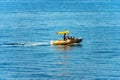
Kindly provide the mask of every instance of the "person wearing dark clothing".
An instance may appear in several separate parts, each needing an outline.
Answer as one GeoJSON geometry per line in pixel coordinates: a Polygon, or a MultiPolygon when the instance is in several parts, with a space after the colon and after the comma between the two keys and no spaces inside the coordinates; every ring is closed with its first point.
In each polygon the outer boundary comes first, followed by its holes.
{"type": "Polygon", "coordinates": [[[63,37],[64,41],[66,40],[66,32],[63,37]]]}

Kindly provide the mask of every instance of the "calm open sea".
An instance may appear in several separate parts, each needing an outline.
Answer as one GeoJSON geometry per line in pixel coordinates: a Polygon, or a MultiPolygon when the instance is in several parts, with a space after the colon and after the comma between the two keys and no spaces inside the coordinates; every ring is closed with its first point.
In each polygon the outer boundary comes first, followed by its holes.
{"type": "Polygon", "coordinates": [[[32,1],[28,0],[1,0],[0,3],[0,80],[120,80],[120,1],[118,0],[73,0],[75,1],[69,0],[36,0],[32,1]],[[83,37],[83,42],[76,46],[53,46],[49,44],[51,40],[61,39],[63,36],[54,34],[58,31],[62,31],[64,30],[70,30],[70,35],[77,37],[83,37]]]}

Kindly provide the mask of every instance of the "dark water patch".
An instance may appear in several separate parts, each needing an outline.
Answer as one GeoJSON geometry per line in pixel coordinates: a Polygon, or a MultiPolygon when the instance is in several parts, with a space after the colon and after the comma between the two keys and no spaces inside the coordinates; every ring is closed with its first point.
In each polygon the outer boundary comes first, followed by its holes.
{"type": "Polygon", "coordinates": [[[112,75],[114,74],[108,76],[112,77],[116,78],[115,77],[117,78],[118,77],[120,77],[120,75],[118,74],[116,74],[112,75]]]}
{"type": "Polygon", "coordinates": [[[4,38],[9,37],[9,35],[0,35],[0,38],[4,38]]]}
{"type": "Polygon", "coordinates": [[[32,30],[39,31],[50,31],[50,28],[36,28],[32,30]]]}
{"type": "MultiPolygon", "coordinates": [[[[14,65],[18,65],[18,63],[6,62],[7,63],[4,62],[2,63],[0,63],[1,66],[9,66],[14,65]]],[[[1,68],[1,67],[0,66],[0,68],[1,68]]]]}
{"type": "MultiPolygon", "coordinates": [[[[32,32],[32,33],[27,33],[27,34],[25,33],[26,34],[25,36],[35,35],[33,37],[38,37],[38,38],[41,38],[38,35],[43,36],[43,37],[50,36],[51,35],[45,32],[38,32],[38,31],[32,32]]],[[[41,37],[42,38],[42,37],[41,37]]]]}
{"type": "Polygon", "coordinates": [[[22,78],[20,77],[29,78],[50,78],[54,76],[50,75],[49,75],[45,73],[40,73],[36,74],[32,73],[31,74],[27,73],[29,74],[22,73],[24,74],[14,75],[10,75],[14,78],[22,78]]]}
{"type": "Polygon", "coordinates": [[[108,78],[95,78],[97,79],[93,79],[96,80],[108,80],[108,78]]]}
{"type": "Polygon", "coordinates": [[[96,59],[101,60],[105,59],[104,60],[104,62],[107,63],[109,63],[108,59],[112,60],[112,59],[116,58],[115,59],[120,56],[119,52],[117,51],[97,51],[93,53],[96,53],[91,55],[93,56],[91,57],[96,57],[96,59]],[[106,61],[107,59],[107,62],[106,61]]]}
{"type": "Polygon", "coordinates": [[[96,53],[117,53],[114,51],[95,51],[97,52],[93,52],[96,53]]]}
{"type": "Polygon", "coordinates": [[[0,78],[0,80],[8,80],[5,78],[0,78]]]}
{"type": "Polygon", "coordinates": [[[4,45],[25,45],[25,43],[4,43],[4,45]]]}
{"type": "MultiPolygon", "coordinates": [[[[10,65],[7,66],[1,66],[0,69],[1,71],[14,72],[21,72],[19,73],[26,72],[39,72],[43,69],[36,67],[24,67],[26,66],[17,67],[17,64],[16,67],[9,67],[10,65]]],[[[15,66],[14,64],[13,66],[15,66]]]]}
{"type": "Polygon", "coordinates": [[[34,58],[37,58],[42,57],[40,58],[44,57],[43,58],[51,54],[49,53],[47,53],[47,51],[43,53],[40,53],[34,54],[34,58]]]}
{"type": "Polygon", "coordinates": [[[29,76],[36,77],[52,77],[52,75],[45,74],[41,73],[43,74],[32,74],[29,76]]]}

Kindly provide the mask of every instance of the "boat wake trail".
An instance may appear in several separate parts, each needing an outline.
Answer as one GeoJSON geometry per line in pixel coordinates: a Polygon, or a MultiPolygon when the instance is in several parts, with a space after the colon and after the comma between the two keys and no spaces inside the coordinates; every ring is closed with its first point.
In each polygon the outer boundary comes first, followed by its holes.
{"type": "Polygon", "coordinates": [[[17,43],[5,43],[1,46],[46,46],[50,44],[47,42],[27,42],[23,43],[17,42],[19,43],[15,42],[17,43]]]}

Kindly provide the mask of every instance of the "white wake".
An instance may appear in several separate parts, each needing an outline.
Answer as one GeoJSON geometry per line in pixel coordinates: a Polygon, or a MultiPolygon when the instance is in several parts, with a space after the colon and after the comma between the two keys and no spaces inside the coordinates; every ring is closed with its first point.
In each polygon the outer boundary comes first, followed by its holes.
{"type": "Polygon", "coordinates": [[[16,42],[14,43],[3,43],[2,47],[3,46],[44,46],[49,45],[49,42],[16,42]]]}

